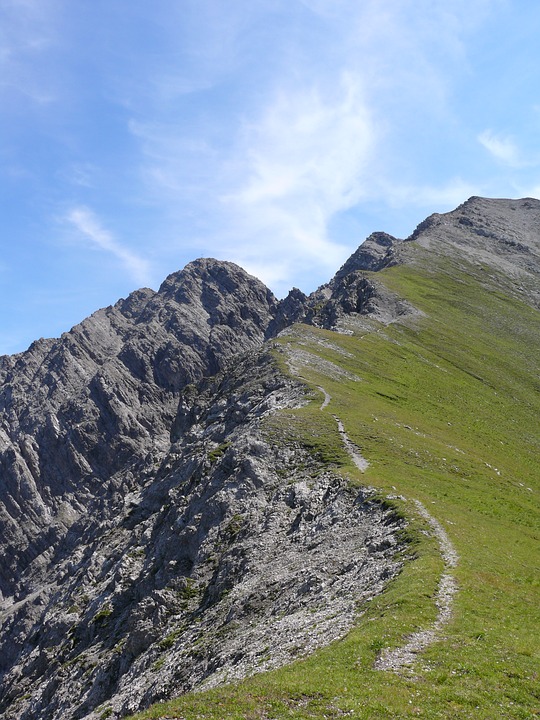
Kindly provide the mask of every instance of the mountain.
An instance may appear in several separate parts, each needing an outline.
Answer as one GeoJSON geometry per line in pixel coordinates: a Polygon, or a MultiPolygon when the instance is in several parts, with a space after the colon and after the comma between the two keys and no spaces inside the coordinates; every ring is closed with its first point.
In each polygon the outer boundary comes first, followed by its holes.
{"type": "Polygon", "coordinates": [[[23,354],[0,357],[0,523],[1,563],[0,714],[17,720],[119,717],[192,690],[168,717],[369,717],[526,717],[534,708],[534,608],[538,606],[534,572],[538,511],[540,279],[540,201],[472,198],[451,213],[431,215],[404,241],[381,232],[372,234],[324,287],[307,296],[295,289],[279,302],[262,283],[231,263],[202,258],[167,278],[157,292],[145,288],[88,318],[57,340],[38,340],[23,354]],[[353,670],[371,689],[367,696],[350,688],[353,670]],[[422,678],[421,689],[411,689],[407,667],[422,678]],[[397,696],[390,700],[381,688],[395,683],[397,696]],[[239,685],[222,684],[252,676],[239,685]]]}

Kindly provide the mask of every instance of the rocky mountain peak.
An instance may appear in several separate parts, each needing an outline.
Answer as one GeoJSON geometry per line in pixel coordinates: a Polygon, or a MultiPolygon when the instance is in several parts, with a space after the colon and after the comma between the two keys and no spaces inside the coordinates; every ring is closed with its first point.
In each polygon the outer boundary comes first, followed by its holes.
{"type": "Polygon", "coordinates": [[[442,214],[433,214],[419,224],[413,233],[402,246],[400,254],[402,261],[414,264],[418,247],[440,257],[445,257],[461,264],[467,263],[478,270],[483,270],[486,279],[499,277],[505,282],[507,289],[535,307],[540,307],[540,201],[532,198],[516,199],[492,199],[473,196],[453,211],[442,214]]]}
{"type": "Polygon", "coordinates": [[[179,303],[190,304],[194,302],[199,303],[211,314],[218,307],[228,302],[234,302],[238,304],[246,301],[267,306],[270,311],[276,304],[276,299],[270,290],[260,281],[232,262],[218,260],[211,258],[202,258],[191,262],[182,270],[169,275],[161,285],[158,292],[166,299],[173,299],[179,303]]]}
{"type": "MultiPolygon", "coordinates": [[[[150,453],[160,453],[167,446],[180,390],[187,384],[217,372],[237,353],[260,347],[277,304],[273,295],[263,284],[232,263],[207,259],[193,262],[182,271],[169,276],[157,293],[146,288],[135,292],[112,306],[98,311],[58,339],[35,342],[27,352],[2,360],[0,395],[2,426],[0,437],[0,526],[12,549],[0,572],[0,593],[6,597],[24,594],[26,571],[34,578],[47,572],[48,561],[43,552],[54,553],[67,538],[70,527],[84,516],[96,502],[96,493],[121,499],[128,468],[136,469],[150,453]]],[[[106,513],[114,512],[115,501],[110,501],[106,513]]]]}
{"type": "Polygon", "coordinates": [[[359,271],[367,271],[376,272],[390,265],[395,261],[396,251],[397,247],[402,241],[384,232],[374,232],[368,237],[350,257],[335,275],[335,280],[339,280],[352,272],[359,271]]]}
{"type": "Polygon", "coordinates": [[[517,200],[505,199],[492,199],[473,196],[452,211],[442,214],[436,213],[431,215],[419,224],[408,240],[428,244],[430,239],[439,241],[445,245],[453,243],[472,248],[481,249],[487,253],[498,254],[505,249],[511,252],[513,248],[519,252],[533,251],[537,254],[540,250],[540,200],[526,198],[517,200]]]}

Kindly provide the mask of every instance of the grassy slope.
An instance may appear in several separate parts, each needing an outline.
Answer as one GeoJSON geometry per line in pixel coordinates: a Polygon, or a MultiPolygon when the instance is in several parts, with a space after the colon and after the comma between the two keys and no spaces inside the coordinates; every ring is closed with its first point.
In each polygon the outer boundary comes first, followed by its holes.
{"type": "MultiPolygon", "coordinates": [[[[482,288],[478,269],[433,258],[422,267],[396,267],[383,272],[386,284],[425,312],[427,316],[407,325],[379,326],[367,334],[347,336],[310,328],[304,332],[303,346],[363,378],[361,382],[332,380],[312,368],[303,368],[306,381],[323,386],[332,395],[332,403],[321,413],[319,395],[311,406],[281,418],[281,429],[320,449],[330,460],[341,462],[353,481],[379,487],[382,495],[399,494],[408,499],[400,508],[412,518],[410,533],[414,558],[382,596],[371,602],[347,638],[289,667],[211,692],[187,696],[161,707],[156,706],[139,717],[280,719],[285,718],[529,718],[540,715],[538,639],[540,598],[538,569],[540,449],[538,422],[540,415],[540,313],[500,292],[493,276],[490,288],[482,288]],[[444,526],[461,556],[456,575],[460,587],[453,617],[441,641],[428,648],[409,675],[372,670],[379,648],[403,644],[405,634],[424,626],[437,615],[433,600],[442,566],[436,542],[425,534],[425,525],[414,514],[413,498],[419,499],[444,526]],[[330,413],[337,414],[372,465],[363,477],[344,459],[330,413]],[[343,355],[315,341],[326,338],[352,355],[343,355]]],[[[301,340],[297,332],[281,342],[294,344],[301,340]]]]}

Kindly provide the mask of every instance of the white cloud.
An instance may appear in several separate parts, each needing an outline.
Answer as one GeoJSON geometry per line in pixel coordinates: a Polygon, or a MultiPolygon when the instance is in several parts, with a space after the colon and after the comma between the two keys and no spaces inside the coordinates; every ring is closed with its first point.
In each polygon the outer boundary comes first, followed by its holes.
{"type": "Polygon", "coordinates": [[[521,152],[512,137],[497,135],[492,130],[488,129],[478,135],[478,140],[483,147],[496,159],[509,166],[514,167],[521,167],[527,164],[521,156],[521,152]]]}
{"type": "Polygon", "coordinates": [[[377,140],[377,133],[369,114],[358,79],[345,75],[337,89],[326,90],[316,87],[308,89],[290,87],[279,91],[275,100],[268,105],[257,121],[246,124],[239,144],[236,189],[221,196],[222,205],[229,214],[233,226],[240,229],[245,239],[251,238],[252,245],[243,248],[242,256],[263,258],[278,250],[295,262],[301,257],[305,263],[317,263],[332,267],[343,258],[344,248],[332,242],[328,235],[328,223],[335,213],[351,207],[365,195],[366,174],[377,140]]]}
{"type": "Polygon", "coordinates": [[[369,113],[358,76],[344,73],[338,83],[283,83],[257,112],[246,113],[237,134],[224,142],[222,134],[212,145],[207,137],[183,134],[175,123],[147,123],[131,120],[130,131],[139,143],[144,157],[141,172],[149,193],[158,204],[162,201],[165,213],[177,212],[178,246],[204,247],[204,252],[236,261],[271,285],[278,292],[286,290],[300,271],[306,275],[315,269],[325,273],[338,267],[351,250],[329,238],[328,227],[334,213],[351,207],[365,195],[378,134],[369,113]],[[203,219],[200,236],[192,230],[186,238],[185,221],[192,214],[203,219]]]}
{"type": "MultiPolygon", "coordinates": [[[[259,24],[247,29],[235,21],[223,34],[223,55],[214,49],[221,48],[219,26],[213,26],[211,58],[205,76],[206,87],[219,90],[220,62],[231,67],[231,36],[254,65],[234,66],[240,83],[227,86],[227,102],[197,107],[201,114],[194,120],[183,113],[195,99],[183,99],[176,112],[151,117],[143,112],[134,115],[129,127],[141,151],[141,173],[148,195],[177,226],[177,247],[201,247],[205,253],[236,260],[273,286],[300,282],[299,275],[316,277],[338,267],[352,249],[338,242],[331,232],[335,217],[359,205],[358,215],[372,203],[392,208],[406,206],[450,208],[483,189],[465,179],[439,177],[439,164],[425,162],[429,153],[452,147],[452,84],[467,70],[466,35],[499,0],[397,0],[388,7],[375,0],[299,0],[292,14],[289,3],[278,4],[269,12],[270,3],[257,4],[258,23],[268,22],[272,42],[264,72],[260,72],[263,50],[254,47],[252,37],[266,41],[259,24]],[[422,158],[428,173],[422,173],[422,158]]],[[[183,78],[166,73],[168,90],[157,94],[170,100],[184,93],[183,78]]]]}
{"type": "Polygon", "coordinates": [[[98,219],[92,211],[84,207],[78,207],[71,210],[66,216],[66,220],[81,234],[89,240],[97,248],[109,253],[119,260],[134,281],[142,285],[150,283],[150,267],[148,262],[118,242],[109,231],[103,228],[98,219]]]}
{"type": "Polygon", "coordinates": [[[440,186],[420,185],[400,185],[384,184],[382,193],[391,207],[401,207],[410,206],[430,208],[434,212],[444,209],[452,209],[473,195],[481,195],[486,192],[480,185],[474,184],[457,177],[440,186]]]}

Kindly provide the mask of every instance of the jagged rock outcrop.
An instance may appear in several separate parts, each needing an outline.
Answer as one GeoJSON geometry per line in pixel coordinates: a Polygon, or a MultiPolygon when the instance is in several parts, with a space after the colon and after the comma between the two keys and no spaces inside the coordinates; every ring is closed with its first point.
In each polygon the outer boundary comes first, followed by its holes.
{"type": "Polygon", "coordinates": [[[353,272],[359,271],[370,271],[375,272],[380,270],[393,264],[397,261],[397,253],[402,240],[394,237],[384,232],[374,232],[358,248],[338,271],[334,278],[334,282],[341,280],[353,272]]]}
{"type": "Polygon", "coordinates": [[[131,476],[140,472],[153,454],[157,460],[168,448],[170,427],[176,412],[179,391],[188,383],[217,372],[234,353],[260,346],[278,301],[264,285],[233,264],[199,259],[166,279],[157,293],[147,289],[136,292],[114,306],[99,311],[56,341],[36,341],[26,353],[0,359],[0,475],[0,525],[10,548],[0,568],[0,593],[6,597],[22,597],[47,575],[51,552],[81,518],[99,512],[105,497],[110,514],[131,488],[131,476]]]}
{"type": "Polygon", "coordinates": [[[235,265],[208,259],[196,261],[166,279],[157,293],[144,288],[87,319],[57,340],[38,340],[23,354],[1,358],[0,519],[3,559],[0,575],[2,633],[0,637],[0,713],[7,718],[90,718],[106,701],[119,715],[172,693],[277,665],[291,659],[301,646],[307,651],[342,634],[351,624],[357,600],[378,591],[394,572],[395,529],[384,510],[361,494],[353,493],[304,448],[271,443],[259,430],[259,418],[277,406],[291,407],[303,403],[305,390],[279,373],[267,356],[240,361],[239,357],[262,347],[264,340],[305,315],[308,299],[298,290],[280,304],[267,288],[235,265]],[[330,569],[341,552],[342,566],[338,579],[330,569]]]}

